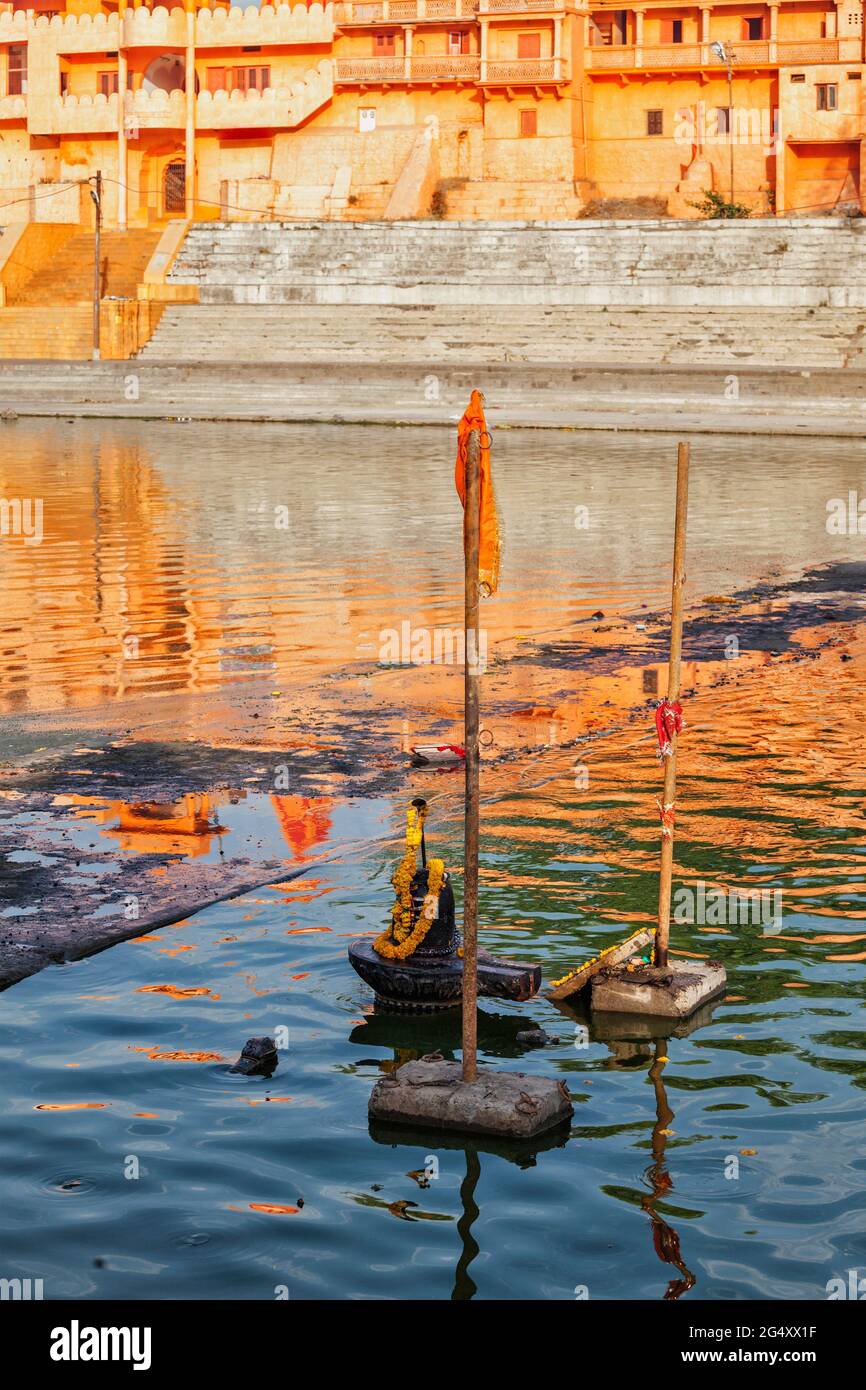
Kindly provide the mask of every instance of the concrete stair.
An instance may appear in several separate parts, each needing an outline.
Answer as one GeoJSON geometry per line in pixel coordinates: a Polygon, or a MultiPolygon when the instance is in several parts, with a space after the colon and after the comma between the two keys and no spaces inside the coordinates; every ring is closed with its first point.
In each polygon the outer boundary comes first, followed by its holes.
{"type": "Polygon", "coordinates": [[[866,392],[866,370],[749,366],[737,369],[737,399],[725,395],[720,367],[695,364],[634,367],[511,363],[437,367],[432,393],[430,363],[332,362],[234,363],[228,372],[224,362],[170,363],[143,360],[134,365],[127,362],[0,362],[0,424],[16,415],[178,419],[177,428],[189,429],[189,448],[196,447],[195,419],[213,419],[428,424],[436,427],[445,443],[474,386],[484,391],[493,428],[506,425],[579,429],[656,430],[676,438],[691,432],[848,437],[856,451],[862,440],[866,392]],[[138,388],[131,402],[127,388],[132,370],[138,388]]]}
{"type": "Polygon", "coordinates": [[[866,310],[791,309],[755,310],[553,306],[502,306],[493,315],[449,307],[410,307],[343,305],[337,311],[324,305],[168,305],[155,333],[138,358],[164,362],[286,363],[415,362],[432,372],[442,365],[519,362],[544,364],[621,363],[623,367],[665,363],[721,365],[798,363],[807,366],[840,367],[866,366],[866,310]]]}
{"type": "MultiPolygon", "coordinates": [[[[192,226],[169,278],[199,284],[204,304],[340,304],[495,307],[498,315],[503,306],[643,306],[657,308],[866,308],[866,221],[798,218],[719,222],[644,221],[474,222],[429,221],[387,222],[198,223],[192,226]]],[[[790,342],[778,343],[777,353],[789,352],[790,342]]]]}
{"type": "MultiPolygon", "coordinates": [[[[49,265],[32,275],[11,303],[19,306],[88,304],[92,303],[94,243],[93,232],[75,233],[65,242],[49,265]]],[[[145,269],[159,239],[160,231],[152,229],[109,231],[101,234],[101,297],[135,297],[145,269]]]]}
{"type": "Polygon", "coordinates": [[[0,359],[37,359],[77,361],[90,359],[92,352],[93,317],[91,307],[68,305],[62,308],[39,306],[22,306],[0,309],[0,359]]]}

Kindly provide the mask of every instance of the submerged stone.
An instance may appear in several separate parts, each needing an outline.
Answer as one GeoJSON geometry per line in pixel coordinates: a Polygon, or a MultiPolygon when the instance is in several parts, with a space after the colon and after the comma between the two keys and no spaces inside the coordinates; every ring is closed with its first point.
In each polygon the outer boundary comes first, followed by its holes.
{"type": "Polygon", "coordinates": [[[246,1042],[236,1063],[230,1068],[230,1072],[248,1075],[259,1075],[270,1076],[277,1067],[278,1057],[275,1042],[267,1037],[255,1037],[246,1042]]]}

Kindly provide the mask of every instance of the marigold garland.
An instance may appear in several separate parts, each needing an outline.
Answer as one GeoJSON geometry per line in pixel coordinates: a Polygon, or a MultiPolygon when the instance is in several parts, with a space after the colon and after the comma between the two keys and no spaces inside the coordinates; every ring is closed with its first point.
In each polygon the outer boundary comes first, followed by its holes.
{"type": "Polygon", "coordinates": [[[427,808],[411,805],[407,811],[406,848],[391,880],[396,895],[391,924],[373,943],[374,951],[389,959],[407,959],[425,939],[436,916],[445,870],[443,860],[431,859],[428,863],[428,890],[413,928],[411,887],[416,868],[416,854],[421,841],[427,808]]]}
{"type": "MultiPolygon", "coordinates": [[[[603,949],[599,954],[575,969],[570,971],[559,979],[550,981],[551,987],[555,988],[566,983],[579,974],[583,973],[591,966],[602,960],[602,958],[630,942],[635,935],[639,935],[643,928],[624,941],[603,949]]],[[[654,964],[655,958],[655,947],[653,943],[650,955],[650,964],[654,964]]]]}
{"type": "MultiPolygon", "coordinates": [[[[391,929],[387,929],[374,941],[373,946],[377,953],[389,959],[403,960],[412,955],[425,938],[437,914],[438,903],[445,872],[444,861],[432,858],[428,862],[428,890],[413,929],[411,925],[411,905],[410,910],[410,929],[407,935],[403,927],[403,908],[395,904],[391,929]]],[[[405,862],[405,857],[392,879],[397,888],[397,881],[405,862]]]]}

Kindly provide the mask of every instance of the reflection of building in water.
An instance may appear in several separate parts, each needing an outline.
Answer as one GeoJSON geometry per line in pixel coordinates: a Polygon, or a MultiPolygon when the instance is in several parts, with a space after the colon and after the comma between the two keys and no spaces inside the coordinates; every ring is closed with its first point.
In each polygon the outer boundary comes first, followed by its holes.
{"type": "Polygon", "coordinates": [[[186,857],[198,857],[210,853],[213,837],[227,832],[216,820],[216,809],[238,793],[225,792],[189,793],[170,803],[113,801],[106,802],[98,798],[77,796],[73,799],[81,814],[104,826],[101,835],[115,839],[121,851],[139,854],[176,854],[186,857]]]}
{"type": "Polygon", "coordinates": [[[329,837],[331,826],[331,811],[333,803],[330,799],[273,794],[271,799],[284,837],[295,858],[304,859],[311,849],[326,842],[329,837]]]}
{"type": "Polygon", "coordinates": [[[39,546],[3,544],[4,597],[3,640],[0,650],[0,710],[7,712],[27,707],[54,709],[89,705],[128,694],[203,687],[202,670],[218,659],[222,631],[219,602],[197,595],[189,581],[196,563],[188,553],[175,502],[145,450],[100,436],[88,455],[80,452],[57,471],[71,444],[69,427],[52,426],[29,438],[12,462],[0,466],[0,495],[23,491],[44,501],[44,538],[39,546]]]}
{"type": "MultiPolygon", "coordinates": [[[[77,809],[77,814],[104,827],[101,834],[115,840],[122,851],[139,854],[175,854],[185,857],[197,857],[211,853],[213,837],[229,834],[230,829],[219,823],[218,808],[246,796],[245,791],[234,789],[213,789],[207,792],[187,793],[170,802],[110,800],[77,794],[68,797],[68,802],[77,809]]],[[[326,843],[330,835],[333,801],[327,798],[273,795],[271,799],[279,828],[294,859],[303,859],[315,848],[326,843]]]]}

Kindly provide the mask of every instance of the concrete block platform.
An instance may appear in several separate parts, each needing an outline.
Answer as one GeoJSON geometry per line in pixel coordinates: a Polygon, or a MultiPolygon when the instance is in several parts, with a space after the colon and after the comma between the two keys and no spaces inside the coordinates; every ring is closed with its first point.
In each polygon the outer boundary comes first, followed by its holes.
{"type": "Polygon", "coordinates": [[[630,971],[625,967],[602,973],[593,980],[591,1004],[594,1013],[634,1014],[658,1018],[685,1018],[707,1002],[723,993],[726,988],[726,976],[723,966],[717,962],[681,961],[677,960],[662,968],[648,966],[630,971]]]}
{"type": "Polygon", "coordinates": [[[569,1119],[574,1112],[565,1084],[555,1079],[519,1072],[505,1072],[482,1069],[474,1082],[463,1082],[461,1063],[437,1059],[409,1062],[376,1083],[369,1102],[369,1120],[437,1129],[495,1135],[505,1138],[525,1139],[546,1131],[569,1119]]]}

